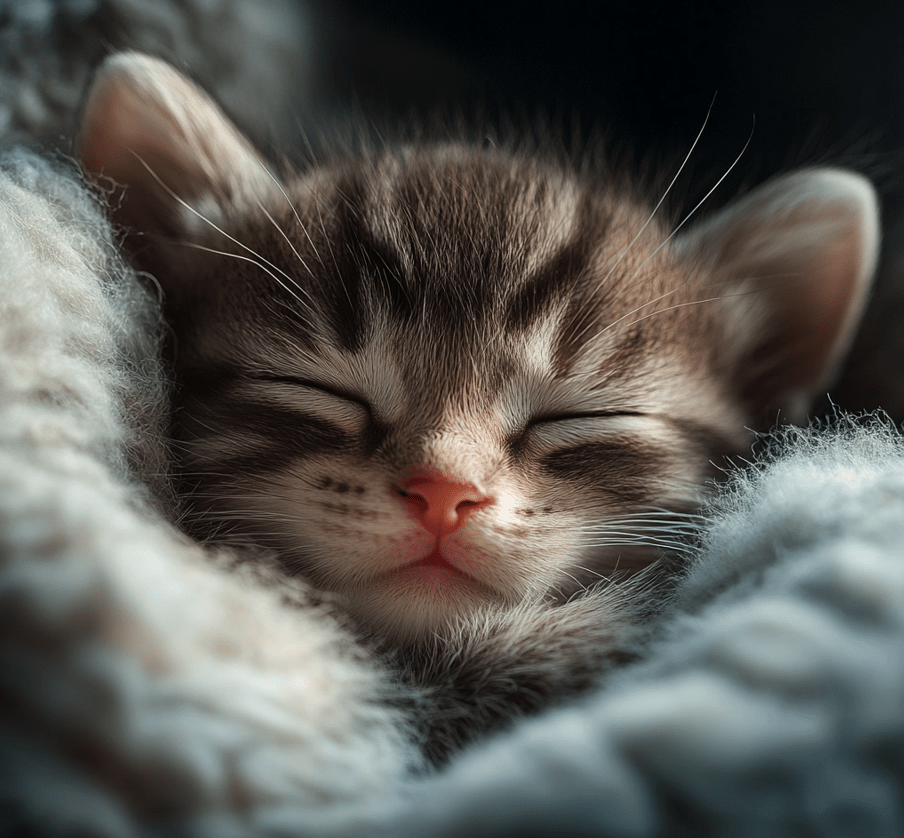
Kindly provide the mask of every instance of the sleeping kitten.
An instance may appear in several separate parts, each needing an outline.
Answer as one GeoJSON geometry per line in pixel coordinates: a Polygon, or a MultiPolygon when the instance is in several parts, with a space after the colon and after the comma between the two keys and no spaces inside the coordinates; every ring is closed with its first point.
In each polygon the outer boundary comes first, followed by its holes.
{"type": "Polygon", "coordinates": [[[831,378],[861,315],[877,253],[877,202],[867,181],[849,172],[816,168],[776,179],[690,231],[673,236],[650,204],[578,163],[451,140],[349,153],[280,179],[204,93],[167,65],[135,53],[109,58],[97,77],[85,111],[79,153],[87,172],[117,184],[112,210],[135,262],[159,280],[173,334],[173,367],[178,386],[173,417],[188,530],[200,538],[247,539],[276,552],[286,570],[342,597],[356,623],[392,648],[405,679],[428,686],[441,706],[425,713],[426,750],[437,759],[481,729],[592,683],[609,661],[625,658],[643,632],[642,616],[657,608],[649,567],[662,576],[678,557],[714,463],[749,446],[749,431],[783,416],[797,421],[831,378]]]}

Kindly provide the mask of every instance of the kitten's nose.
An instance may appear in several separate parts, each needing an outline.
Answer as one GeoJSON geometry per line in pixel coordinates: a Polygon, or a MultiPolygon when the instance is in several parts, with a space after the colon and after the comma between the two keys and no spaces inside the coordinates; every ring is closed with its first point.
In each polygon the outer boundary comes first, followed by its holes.
{"type": "Polygon", "coordinates": [[[484,495],[471,484],[463,484],[440,477],[417,477],[405,481],[395,488],[397,493],[415,514],[427,531],[438,537],[455,531],[461,526],[468,514],[491,503],[491,499],[484,495]]]}

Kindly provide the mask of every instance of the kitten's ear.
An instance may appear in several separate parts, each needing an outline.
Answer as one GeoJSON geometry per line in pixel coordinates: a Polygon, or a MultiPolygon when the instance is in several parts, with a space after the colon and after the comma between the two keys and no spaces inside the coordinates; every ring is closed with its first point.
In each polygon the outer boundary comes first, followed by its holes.
{"type": "Polygon", "coordinates": [[[692,231],[678,244],[713,270],[722,286],[720,303],[726,311],[729,339],[737,350],[738,378],[744,382],[744,398],[753,410],[780,409],[793,421],[801,421],[814,400],[831,381],[852,340],[867,299],[879,249],[879,214],[875,190],[863,176],[836,169],[812,169],[791,174],[769,182],[692,231]]]}
{"type": "Polygon", "coordinates": [[[115,221],[140,232],[182,236],[204,233],[213,228],[204,219],[220,226],[233,214],[254,205],[277,189],[272,174],[249,142],[200,88],[162,61],[137,53],[122,53],[109,57],[99,69],[85,106],[77,152],[85,171],[96,178],[108,178],[125,188],[120,201],[112,203],[115,221]]]}

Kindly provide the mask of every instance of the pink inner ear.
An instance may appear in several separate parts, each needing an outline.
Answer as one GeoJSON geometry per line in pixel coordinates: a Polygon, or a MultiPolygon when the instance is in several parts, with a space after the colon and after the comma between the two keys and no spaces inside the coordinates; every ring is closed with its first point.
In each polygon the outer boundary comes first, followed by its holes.
{"type": "Polygon", "coordinates": [[[184,205],[203,206],[205,218],[218,225],[229,212],[255,207],[278,190],[274,178],[251,145],[204,92],[164,62],[143,55],[129,53],[111,56],[101,68],[85,109],[79,152],[84,168],[91,174],[106,177],[127,188],[120,207],[113,206],[119,223],[142,232],[190,233],[183,227],[189,214],[184,205]]]}
{"type": "Polygon", "coordinates": [[[125,54],[111,57],[101,68],[85,109],[78,152],[85,170],[93,174],[102,174],[125,186],[139,183],[150,177],[146,167],[141,161],[165,161],[169,148],[177,144],[177,129],[170,108],[176,97],[169,97],[165,88],[160,89],[161,83],[166,81],[185,85],[189,84],[163,63],[143,56],[125,54]]]}
{"type": "Polygon", "coordinates": [[[121,183],[126,180],[120,175],[124,169],[124,151],[128,144],[121,108],[115,100],[120,97],[116,96],[109,83],[100,83],[94,89],[85,112],[81,128],[81,134],[77,151],[85,170],[92,174],[109,177],[121,183]]]}
{"type": "Polygon", "coordinates": [[[802,280],[797,289],[792,286],[786,295],[776,295],[775,304],[779,311],[781,324],[786,330],[792,361],[785,375],[784,387],[814,396],[829,384],[852,340],[866,303],[878,249],[877,219],[867,206],[859,206],[854,202],[829,202],[820,208],[826,214],[813,225],[803,224],[799,234],[801,250],[788,255],[789,264],[799,263],[802,280]]]}
{"type": "Polygon", "coordinates": [[[715,217],[690,237],[691,245],[729,279],[723,302],[732,333],[738,336],[739,379],[753,406],[782,408],[800,420],[812,400],[828,386],[853,337],[867,298],[878,253],[878,211],[874,190],[863,177],[839,170],[819,169],[791,174],[764,186],[715,217]]]}
{"type": "Polygon", "coordinates": [[[127,56],[116,56],[102,68],[88,101],[83,118],[78,152],[84,169],[90,174],[111,180],[127,189],[122,205],[114,208],[120,222],[143,230],[155,226],[149,222],[159,214],[162,190],[149,169],[165,172],[167,165],[165,145],[172,126],[163,102],[154,99],[152,91],[141,89],[140,79],[129,71],[133,69],[127,56]]]}
{"type": "Polygon", "coordinates": [[[805,282],[807,293],[793,294],[784,316],[792,335],[797,335],[795,342],[801,344],[802,349],[796,359],[796,370],[792,369],[787,383],[793,387],[804,387],[825,383],[845,350],[859,321],[865,299],[863,279],[860,275],[864,254],[864,243],[857,230],[847,229],[839,239],[834,241],[823,257],[824,263],[815,280],[805,282]]]}

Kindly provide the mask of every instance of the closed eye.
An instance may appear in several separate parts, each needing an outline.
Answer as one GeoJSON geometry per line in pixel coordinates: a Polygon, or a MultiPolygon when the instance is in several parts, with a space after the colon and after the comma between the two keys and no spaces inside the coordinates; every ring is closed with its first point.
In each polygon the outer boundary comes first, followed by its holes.
{"type": "Polygon", "coordinates": [[[321,382],[290,376],[266,375],[255,375],[255,380],[317,390],[337,398],[358,404],[372,416],[373,412],[369,403],[360,397],[321,382]]]}
{"type": "Polygon", "coordinates": [[[618,435],[646,435],[659,424],[658,418],[638,412],[619,410],[601,410],[578,413],[541,415],[530,422],[521,436],[523,442],[542,450],[546,450],[586,443],[618,435]]]}
{"type": "Polygon", "coordinates": [[[373,412],[368,402],[359,397],[320,382],[289,376],[267,375],[256,375],[241,388],[251,391],[247,394],[265,398],[297,412],[302,416],[313,416],[334,425],[351,434],[360,435],[373,423],[373,412]]]}

